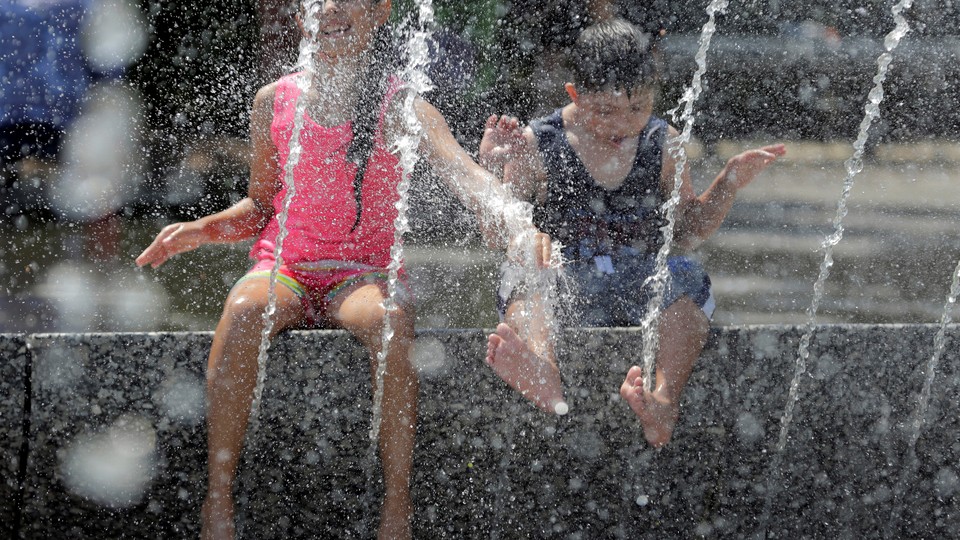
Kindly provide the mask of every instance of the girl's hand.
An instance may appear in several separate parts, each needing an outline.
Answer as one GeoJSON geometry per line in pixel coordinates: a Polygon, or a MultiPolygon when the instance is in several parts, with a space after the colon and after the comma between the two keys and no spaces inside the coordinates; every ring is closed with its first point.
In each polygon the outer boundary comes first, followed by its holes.
{"type": "Polygon", "coordinates": [[[523,136],[523,131],[520,127],[517,118],[504,115],[499,118],[495,115],[491,115],[486,121],[483,138],[480,144],[478,158],[479,164],[489,170],[501,167],[514,157],[516,149],[524,143],[523,136]]]}
{"type": "Polygon", "coordinates": [[[177,223],[169,225],[163,228],[154,240],[136,259],[136,264],[141,267],[149,263],[154,268],[161,265],[173,255],[192,250],[209,241],[201,225],[196,221],[191,222],[177,223]]]}
{"type": "Polygon", "coordinates": [[[729,159],[724,169],[726,184],[738,190],[750,184],[759,174],[779,157],[785,155],[786,151],[784,144],[775,144],[756,149],[750,149],[729,159]]]}

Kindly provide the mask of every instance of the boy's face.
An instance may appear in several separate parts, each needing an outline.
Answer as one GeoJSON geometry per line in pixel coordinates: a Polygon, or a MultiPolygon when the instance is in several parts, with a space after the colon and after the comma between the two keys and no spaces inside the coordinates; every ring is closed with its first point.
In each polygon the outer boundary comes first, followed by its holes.
{"type": "Polygon", "coordinates": [[[653,110],[654,92],[651,87],[633,89],[628,98],[627,92],[617,91],[607,91],[578,93],[573,85],[568,82],[566,90],[579,110],[578,115],[584,129],[601,141],[608,141],[617,146],[623,141],[640,135],[648,122],[653,110]]]}

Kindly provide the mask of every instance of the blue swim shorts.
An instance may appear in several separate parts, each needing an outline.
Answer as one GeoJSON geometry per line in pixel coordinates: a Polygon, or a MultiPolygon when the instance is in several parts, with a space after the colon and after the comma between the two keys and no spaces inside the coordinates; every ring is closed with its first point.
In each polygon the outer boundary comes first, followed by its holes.
{"type": "MultiPolygon", "coordinates": [[[[599,327],[620,326],[639,326],[646,314],[647,306],[653,294],[652,287],[646,280],[655,273],[655,255],[632,255],[616,257],[599,257],[568,263],[563,266],[558,277],[559,298],[557,311],[563,324],[571,326],[599,327]]],[[[686,256],[668,257],[668,277],[663,293],[662,310],[668,307],[686,295],[711,318],[715,308],[710,279],[701,263],[686,256]]],[[[501,285],[498,294],[498,305],[502,319],[513,296],[524,289],[515,267],[506,262],[501,269],[501,285]]]]}

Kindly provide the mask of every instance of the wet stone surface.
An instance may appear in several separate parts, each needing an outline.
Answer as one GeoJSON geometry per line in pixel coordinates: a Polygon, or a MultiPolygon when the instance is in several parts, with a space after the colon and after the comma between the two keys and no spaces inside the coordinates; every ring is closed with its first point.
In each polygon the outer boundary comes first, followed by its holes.
{"type": "Polygon", "coordinates": [[[246,538],[293,538],[320,537],[335,538],[368,537],[375,524],[381,492],[367,478],[380,478],[380,470],[375,470],[368,433],[372,411],[370,365],[365,350],[348,333],[329,331],[289,332],[278,337],[269,351],[266,376],[260,408],[249,430],[239,478],[237,523],[239,536],[246,538]]]}
{"type": "Polygon", "coordinates": [[[21,500],[18,491],[18,482],[21,446],[23,442],[23,431],[22,420],[24,411],[25,383],[24,378],[28,355],[24,338],[18,335],[8,334],[0,334],[0,453],[2,460],[0,467],[0,536],[9,537],[18,511],[17,506],[21,500]]]}
{"type": "Polygon", "coordinates": [[[205,448],[203,370],[212,335],[176,333],[172,334],[111,334],[39,335],[28,338],[33,352],[33,399],[24,519],[23,538],[118,538],[122,537],[169,538],[196,536],[199,507],[205,487],[205,448]]]}
{"type": "MultiPolygon", "coordinates": [[[[913,463],[907,451],[913,417],[936,330],[934,325],[846,325],[819,327],[812,338],[807,373],[800,378],[798,402],[778,475],[771,468],[803,327],[726,327],[715,330],[690,380],[673,442],[658,452],[645,445],[639,424],[617,392],[625,373],[641,350],[641,332],[633,329],[571,330],[565,334],[560,359],[571,414],[558,418],[541,413],[510,390],[483,363],[486,335],[480,330],[420,332],[412,357],[421,377],[420,410],[413,482],[417,538],[501,537],[626,538],[648,530],[669,537],[752,537],[764,532],[776,538],[880,537],[887,531],[945,538],[958,529],[958,380],[957,327],[951,326],[913,463]],[[764,504],[772,487],[770,519],[763,521],[764,504]]],[[[202,411],[194,411],[210,334],[33,335],[34,399],[23,537],[195,537],[206,472],[202,411]],[[96,479],[115,474],[92,458],[90,449],[128,471],[112,492],[98,487],[96,479]],[[84,478],[80,462],[99,475],[84,478]],[[126,453],[110,449],[119,440],[126,453]]],[[[242,538],[372,537],[382,494],[380,467],[369,438],[371,412],[370,369],[364,350],[342,331],[283,333],[272,347],[262,405],[250,431],[239,478],[237,520],[242,538]]]]}

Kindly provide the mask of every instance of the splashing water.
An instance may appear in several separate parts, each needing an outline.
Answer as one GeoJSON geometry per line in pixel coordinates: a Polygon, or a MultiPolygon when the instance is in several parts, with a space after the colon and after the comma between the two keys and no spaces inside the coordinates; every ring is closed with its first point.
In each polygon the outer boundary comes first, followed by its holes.
{"type": "Polygon", "coordinates": [[[123,508],[132,506],[141,501],[158,472],[157,434],[149,419],[135,415],[127,415],[119,418],[106,430],[100,433],[81,433],[58,454],[61,458],[60,468],[65,486],[71,492],[112,508],[123,508]]]}
{"type": "Polygon", "coordinates": [[[407,89],[403,103],[404,135],[397,140],[395,150],[399,152],[402,175],[397,187],[399,197],[395,205],[398,213],[394,223],[394,242],[391,248],[391,260],[388,266],[388,294],[384,301],[385,312],[381,348],[377,356],[376,385],[374,389],[373,414],[370,437],[374,442],[378,439],[382,418],[382,402],[384,391],[384,381],[390,344],[393,337],[392,314],[397,308],[399,273],[403,263],[403,253],[402,242],[404,234],[410,229],[407,215],[410,180],[419,159],[417,151],[422,133],[422,127],[415,111],[415,98],[433,88],[426,71],[429,60],[428,41],[431,35],[434,22],[434,14],[431,0],[418,0],[420,29],[413,31],[406,45],[407,62],[400,75],[407,89]]]}
{"type": "Polygon", "coordinates": [[[905,466],[893,490],[894,504],[894,510],[887,531],[897,530],[901,515],[902,498],[910,481],[917,469],[919,463],[916,453],[916,444],[920,436],[932,392],[932,388],[938,364],[946,345],[946,327],[951,321],[950,313],[960,296],[960,261],[953,273],[950,290],[946,298],[940,320],[939,327],[933,342],[933,353],[926,366],[924,382],[910,426],[910,435],[905,466]]]}
{"type": "Polygon", "coordinates": [[[800,379],[806,370],[806,364],[818,309],[824,293],[824,286],[833,264],[833,250],[843,237],[843,220],[847,213],[847,201],[852,190],[855,177],[863,170],[863,156],[871,125],[880,115],[879,106],[884,96],[883,83],[886,78],[889,66],[892,61],[892,52],[910,28],[902,13],[911,6],[913,0],[902,0],[891,9],[896,26],[884,39],[884,52],[877,58],[878,70],[873,79],[874,85],[870,91],[864,108],[865,114],[860,124],[858,135],[853,145],[854,154],[844,163],[847,171],[833,224],[834,232],[825,238],[821,246],[824,251],[824,257],[819,270],[819,275],[813,287],[813,297],[807,311],[807,320],[804,333],[800,340],[795,372],[789,388],[787,401],[781,421],[781,428],[771,468],[762,523],[766,527],[772,502],[774,485],[779,474],[780,465],[795,407],[798,400],[800,379]]]}
{"type": "Polygon", "coordinates": [[[945,348],[946,327],[951,321],[950,311],[956,304],[960,291],[960,261],[953,274],[951,287],[945,302],[941,317],[938,331],[935,336],[933,346],[933,353],[926,367],[924,386],[921,391],[916,411],[911,426],[910,449],[914,448],[919,437],[931,395],[933,384],[940,358],[945,348]]]}
{"type": "Polygon", "coordinates": [[[666,224],[661,229],[664,241],[655,259],[655,272],[644,282],[651,287],[652,293],[645,316],[641,322],[643,341],[643,350],[642,354],[644,377],[643,386],[646,393],[653,390],[653,376],[655,360],[659,345],[658,323],[666,285],[669,275],[667,259],[673,243],[676,208],[680,200],[680,190],[687,159],[683,145],[689,142],[695,118],[692,108],[702,91],[701,79],[706,70],[706,56],[715,28],[715,14],[723,13],[728,5],[728,0],[713,0],[707,7],[708,21],[703,25],[699,41],[700,45],[695,57],[697,67],[690,86],[686,88],[676,108],[670,111],[675,123],[683,122],[683,130],[667,142],[668,150],[675,161],[674,187],[670,197],[662,207],[666,224]],[[679,106],[683,106],[683,112],[678,116],[679,106]]]}
{"type": "Polygon", "coordinates": [[[279,229],[275,242],[275,261],[270,273],[268,292],[268,302],[263,314],[264,327],[262,331],[258,354],[258,373],[252,409],[254,415],[259,408],[266,374],[267,353],[270,343],[270,335],[273,329],[277,298],[276,287],[279,270],[283,263],[282,254],[283,243],[288,233],[286,225],[287,217],[291,203],[296,194],[296,187],[294,179],[294,170],[299,162],[302,150],[302,146],[299,141],[306,114],[307,98],[313,79],[314,67],[314,56],[318,48],[317,41],[311,37],[319,33],[319,12],[323,4],[317,0],[306,0],[303,4],[303,14],[304,36],[300,42],[298,63],[303,73],[295,80],[300,92],[296,100],[293,129],[290,141],[289,153],[284,168],[284,183],[287,189],[282,204],[282,209],[277,218],[279,229]]]}
{"type": "Polygon", "coordinates": [[[858,137],[853,145],[854,155],[845,162],[847,173],[833,223],[835,231],[824,240],[820,247],[825,251],[818,278],[814,285],[814,295],[807,312],[806,333],[802,336],[799,348],[796,373],[790,387],[787,406],[781,422],[782,427],[776,451],[781,452],[785,446],[789,426],[798,392],[799,378],[805,371],[805,365],[809,355],[809,345],[819,305],[824,293],[824,285],[833,264],[833,249],[842,239],[844,229],[842,222],[847,213],[846,204],[853,186],[855,177],[863,170],[863,155],[870,127],[875,119],[879,117],[879,105],[883,98],[883,85],[892,57],[892,51],[909,28],[906,21],[900,13],[911,5],[912,0],[903,0],[892,9],[898,26],[888,34],[884,42],[886,50],[878,59],[878,71],[873,80],[875,84],[869,93],[864,117],[860,125],[858,137]]]}

